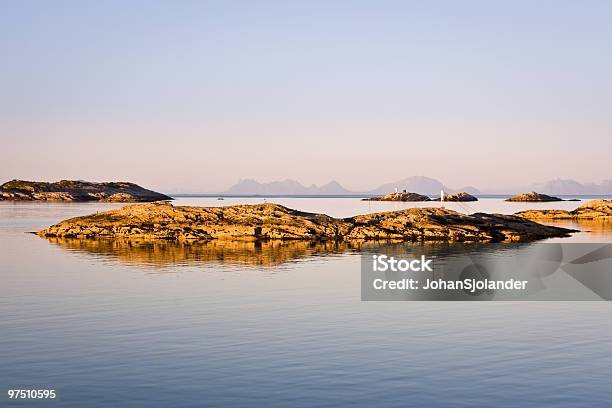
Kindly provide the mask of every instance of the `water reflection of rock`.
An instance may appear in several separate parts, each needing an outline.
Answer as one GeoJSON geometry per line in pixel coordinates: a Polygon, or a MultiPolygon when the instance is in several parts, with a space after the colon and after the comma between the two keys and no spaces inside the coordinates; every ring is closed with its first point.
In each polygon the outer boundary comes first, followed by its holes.
{"type": "Polygon", "coordinates": [[[592,220],[584,219],[562,220],[542,220],[541,224],[579,230],[586,234],[587,234],[594,238],[597,237],[601,237],[605,242],[609,241],[612,230],[612,218],[608,218],[606,219],[598,219],[592,220]]]}
{"type": "Polygon", "coordinates": [[[262,266],[275,266],[309,258],[337,255],[347,253],[374,254],[383,253],[397,257],[416,256],[422,254],[442,256],[451,256],[464,255],[469,252],[492,251],[514,248],[521,245],[508,243],[502,244],[456,243],[416,243],[396,241],[355,241],[347,242],[288,240],[272,240],[259,242],[247,241],[217,240],[193,243],[158,240],[114,239],[87,239],[48,237],[48,241],[66,250],[78,252],[109,259],[114,259],[127,264],[165,267],[176,265],[218,264],[262,266]]]}
{"type": "Polygon", "coordinates": [[[156,266],[169,266],[176,265],[218,263],[240,265],[267,266],[273,266],[313,256],[332,255],[359,249],[360,245],[355,243],[314,242],[304,241],[273,241],[257,242],[216,240],[191,244],[158,240],[152,241],[128,239],[74,239],[49,237],[48,241],[67,250],[116,259],[126,264],[156,266]]]}

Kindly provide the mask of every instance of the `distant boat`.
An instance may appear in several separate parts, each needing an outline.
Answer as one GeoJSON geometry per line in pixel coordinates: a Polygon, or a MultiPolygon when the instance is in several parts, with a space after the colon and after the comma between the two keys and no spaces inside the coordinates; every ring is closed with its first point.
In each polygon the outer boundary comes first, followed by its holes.
{"type": "Polygon", "coordinates": [[[224,198],[222,197],[218,197],[217,200],[224,200],[224,198]]]}

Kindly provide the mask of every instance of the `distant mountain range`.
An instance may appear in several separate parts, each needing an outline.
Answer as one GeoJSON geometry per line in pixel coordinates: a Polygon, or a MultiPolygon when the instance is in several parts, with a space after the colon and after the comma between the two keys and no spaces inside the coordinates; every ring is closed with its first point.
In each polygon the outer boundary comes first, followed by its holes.
{"type": "MultiPolygon", "coordinates": [[[[231,195],[365,195],[383,195],[395,191],[395,189],[429,195],[439,195],[441,189],[449,193],[463,191],[473,195],[488,194],[471,185],[460,188],[452,188],[435,179],[422,176],[414,176],[381,185],[373,190],[357,192],[348,190],[334,180],[321,186],[312,185],[306,186],[294,180],[288,179],[281,181],[262,183],[252,179],[243,179],[221,194],[231,195]]],[[[600,183],[581,183],[574,180],[564,180],[558,179],[541,183],[537,183],[518,188],[514,188],[503,191],[487,192],[497,194],[512,194],[533,191],[546,194],[559,195],[612,195],[612,180],[605,180],[600,183]]]]}
{"type": "Polygon", "coordinates": [[[283,181],[279,181],[264,183],[260,183],[251,179],[243,179],[228,189],[222,194],[235,195],[344,195],[357,194],[380,195],[395,191],[396,188],[400,191],[405,189],[410,192],[417,192],[423,194],[434,195],[438,195],[443,188],[446,192],[465,191],[471,194],[481,194],[480,191],[473,187],[465,187],[461,189],[453,189],[446,186],[436,179],[420,176],[414,176],[390,183],[384,184],[372,190],[363,192],[356,192],[347,190],[336,181],[332,181],[324,185],[320,186],[313,185],[309,186],[305,186],[294,180],[288,179],[283,181]]]}
{"type": "Polygon", "coordinates": [[[342,195],[355,194],[342,187],[337,181],[332,181],[319,187],[315,185],[305,186],[295,180],[287,179],[283,181],[279,181],[264,183],[260,183],[251,179],[243,179],[224,192],[224,194],[237,195],[342,195]]]}
{"type": "Polygon", "coordinates": [[[605,180],[598,184],[596,183],[581,183],[574,180],[567,180],[558,179],[540,183],[533,184],[522,191],[535,191],[546,194],[559,195],[612,195],[612,180],[605,180]]]}
{"type": "Polygon", "coordinates": [[[389,183],[384,184],[372,190],[365,192],[366,194],[383,195],[395,191],[396,187],[400,191],[405,190],[408,192],[412,192],[429,195],[439,195],[442,189],[446,192],[453,192],[464,191],[470,194],[482,194],[479,190],[473,187],[469,186],[458,189],[451,188],[445,185],[441,182],[435,179],[422,176],[413,176],[404,179],[389,183]]]}

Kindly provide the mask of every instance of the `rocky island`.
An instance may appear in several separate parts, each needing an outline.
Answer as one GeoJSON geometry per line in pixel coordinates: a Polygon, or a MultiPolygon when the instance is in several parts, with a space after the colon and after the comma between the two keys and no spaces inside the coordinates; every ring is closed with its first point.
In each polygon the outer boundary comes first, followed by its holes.
{"type": "MultiPolygon", "coordinates": [[[[448,195],[445,196],[443,201],[446,202],[469,202],[478,201],[478,198],[468,193],[464,192],[458,192],[456,193],[452,193],[448,195]]],[[[441,201],[441,198],[437,198],[432,201],[441,201]]]]}
{"type": "Polygon", "coordinates": [[[407,192],[405,190],[402,192],[396,192],[392,193],[379,197],[373,197],[361,199],[364,201],[391,201],[410,202],[414,202],[431,201],[431,199],[427,196],[415,193],[407,192]]]}
{"type": "Polygon", "coordinates": [[[58,182],[38,182],[18,180],[13,180],[0,185],[0,200],[21,201],[94,201],[117,202],[147,202],[173,199],[169,196],[149,190],[129,182],[110,182],[96,183],[92,182],[63,180],[58,182]]]}
{"type": "Polygon", "coordinates": [[[556,197],[538,193],[534,191],[531,192],[517,195],[513,197],[507,199],[504,201],[515,202],[548,202],[563,201],[563,199],[556,197]]]}
{"type": "Polygon", "coordinates": [[[468,215],[441,208],[413,208],[396,211],[363,215],[340,219],[321,214],[301,212],[276,204],[241,205],[221,207],[202,207],[174,206],[166,201],[134,205],[81,217],[65,220],[37,233],[39,236],[54,238],[133,238],[145,240],[201,241],[220,240],[248,240],[252,241],[287,240],[332,241],[338,242],[366,240],[475,242],[526,241],[545,238],[566,236],[575,230],[541,225],[521,217],[479,213],[468,215]]]}
{"type": "Polygon", "coordinates": [[[519,212],[514,215],[524,218],[536,220],[608,220],[612,219],[612,200],[594,200],[586,203],[571,211],[563,210],[528,210],[519,212]]]}

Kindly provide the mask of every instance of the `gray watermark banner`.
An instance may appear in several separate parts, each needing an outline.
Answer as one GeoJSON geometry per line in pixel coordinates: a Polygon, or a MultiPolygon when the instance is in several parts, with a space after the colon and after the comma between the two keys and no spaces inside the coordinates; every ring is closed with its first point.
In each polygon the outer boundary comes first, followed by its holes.
{"type": "Polygon", "coordinates": [[[361,299],[365,301],[461,301],[484,300],[518,301],[523,300],[579,301],[612,300],[612,244],[574,243],[531,243],[525,244],[451,245],[381,245],[372,252],[361,256],[361,299]]]}

